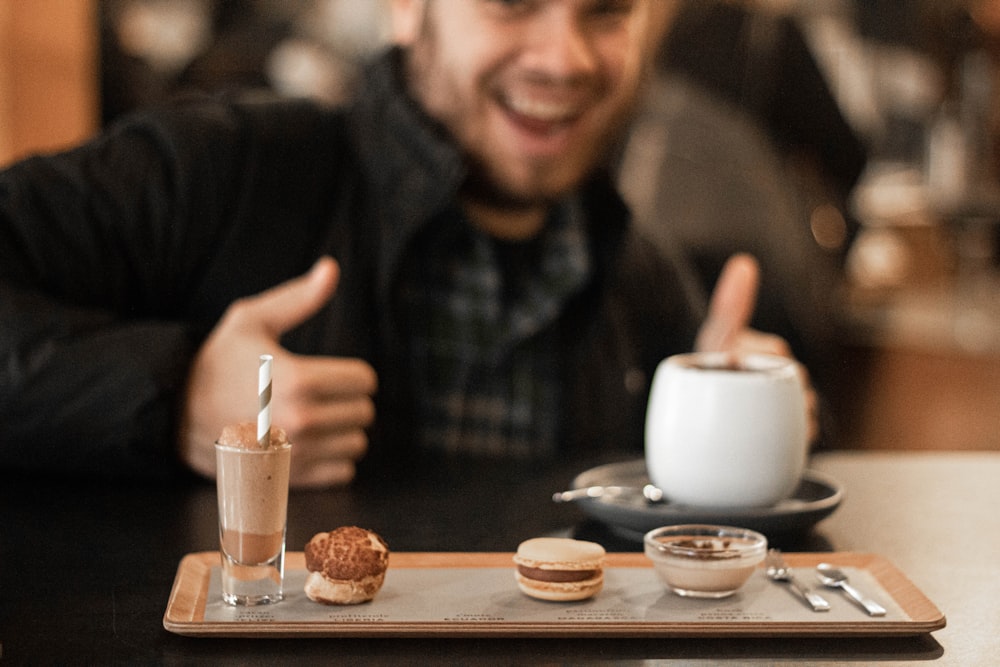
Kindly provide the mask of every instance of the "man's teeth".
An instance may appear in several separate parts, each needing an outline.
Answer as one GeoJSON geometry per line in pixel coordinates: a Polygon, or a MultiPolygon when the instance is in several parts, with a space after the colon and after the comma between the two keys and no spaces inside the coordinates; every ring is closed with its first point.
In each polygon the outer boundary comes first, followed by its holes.
{"type": "Polygon", "coordinates": [[[558,103],[532,98],[508,98],[508,105],[515,113],[534,120],[549,122],[557,122],[567,120],[573,117],[576,112],[575,106],[563,103],[558,103]]]}

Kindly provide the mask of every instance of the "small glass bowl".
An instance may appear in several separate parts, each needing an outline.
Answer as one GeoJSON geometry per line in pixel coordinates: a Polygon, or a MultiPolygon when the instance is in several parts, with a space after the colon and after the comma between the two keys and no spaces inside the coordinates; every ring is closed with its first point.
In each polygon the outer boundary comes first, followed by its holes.
{"type": "Polygon", "coordinates": [[[712,525],[678,525],[658,528],[644,534],[644,552],[652,562],[659,577],[672,591],[681,596],[703,598],[722,598],[732,595],[744,584],[765,556],[767,549],[767,540],[761,533],[736,527],[712,525]]]}

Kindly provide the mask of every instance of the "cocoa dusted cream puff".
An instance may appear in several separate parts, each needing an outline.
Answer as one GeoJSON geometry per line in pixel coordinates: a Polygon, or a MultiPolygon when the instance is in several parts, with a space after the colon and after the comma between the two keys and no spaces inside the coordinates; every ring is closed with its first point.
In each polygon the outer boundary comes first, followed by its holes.
{"type": "Polygon", "coordinates": [[[598,543],[566,538],[535,538],[521,542],[513,560],[517,566],[516,579],[520,590],[531,597],[552,601],[573,601],[589,598],[600,591],[604,582],[603,565],[605,549],[598,543]]]}
{"type": "Polygon", "coordinates": [[[309,572],[305,584],[305,591],[310,600],[325,604],[345,605],[362,603],[373,599],[382,586],[388,565],[389,551],[383,539],[375,533],[358,527],[340,527],[332,531],[314,535],[306,545],[304,551],[306,567],[309,572]]]}

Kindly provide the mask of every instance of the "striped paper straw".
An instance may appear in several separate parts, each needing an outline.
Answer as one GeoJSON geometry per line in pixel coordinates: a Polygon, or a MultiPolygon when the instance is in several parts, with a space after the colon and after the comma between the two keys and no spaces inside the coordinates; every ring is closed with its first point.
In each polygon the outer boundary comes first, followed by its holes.
{"type": "Polygon", "coordinates": [[[262,448],[267,448],[270,444],[271,416],[272,372],[272,362],[274,358],[270,355],[265,354],[259,356],[258,388],[259,408],[257,422],[257,435],[258,445],[262,448]]]}

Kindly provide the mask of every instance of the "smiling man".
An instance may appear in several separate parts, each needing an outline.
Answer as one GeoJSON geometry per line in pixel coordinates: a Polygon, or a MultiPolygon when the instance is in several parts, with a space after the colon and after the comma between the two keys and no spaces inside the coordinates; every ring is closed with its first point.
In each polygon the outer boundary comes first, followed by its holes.
{"type": "Polygon", "coordinates": [[[191,99],[124,119],[88,144],[59,155],[31,158],[0,173],[0,438],[0,468],[98,475],[164,474],[177,462],[209,477],[214,474],[214,441],[226,424],[254,419],[258,355],[274,356],[272,417],[293,443],[292,485],[318,486],[347,482],[362,456],[373,471],[420,455],[514,457],[538,462],[595,451],[640,452],[649,380],[660,359],[695,345],[716,349],[748,348],[788,353],[783,341],[748,330],[757,280],[754,262],[742,257],[725,272],[704,325],[698,307],[684,300],[679,269],[636,233],[604,167],[638,95],[652,45],[674,5],[670,0],[393,0],[394,46],[369,64],[355,99],[344,108],[326,109],[304,101],[191,99]]]}
{"type": "Polygon", "coordinates": [[[397,0],[394,13],[395,39],[408,49],[406,70],[411,92],[429,114],[442,123],[469,157],[473,171],[463,193],[477,223],[493,234],[506,238],[522,238],[538,232],[550,204],[577,186],[596,165],[627,120],[638,93],[650,46],[661,29],[672,2],[659,0],[656,12],[649,0],[615,0],[576,2],[508,1],[454,2],[397,0]]]}

